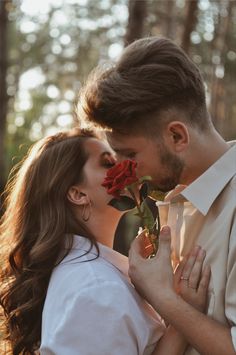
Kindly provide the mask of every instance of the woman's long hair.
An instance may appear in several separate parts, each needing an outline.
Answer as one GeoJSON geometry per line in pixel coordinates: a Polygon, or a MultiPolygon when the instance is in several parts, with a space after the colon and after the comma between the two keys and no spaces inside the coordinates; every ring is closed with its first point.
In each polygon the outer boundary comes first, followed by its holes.
{"type": "Polygon", "coordinates": [[[0,223],[1,249],[5,248],[6,259],[4,267],[1,271],[1,280],[0,303],[4,310],[6,321],[6,339],[11,343],[13,355],[32,354],[40,345],[42,312],[50,276],[55,265],[67,255],[72,246],[73,234],[81,234],[87,236],[93,244],[97,245],[93,237],[86,228],[78,223],[73,214],[67,198],[68,189],[74,184],[81,182],[83,178],[83,167],[88,157],[84,145],[85,141],[90,137],[96,137],[92,132],[82,132],[76,129],[65,133],[60,133],[43,139],[34,145],[13,176],[9,181],[6,189],[5,212],[0,223]],[[65,239],[70,242],[65,250],[65,239]]]}

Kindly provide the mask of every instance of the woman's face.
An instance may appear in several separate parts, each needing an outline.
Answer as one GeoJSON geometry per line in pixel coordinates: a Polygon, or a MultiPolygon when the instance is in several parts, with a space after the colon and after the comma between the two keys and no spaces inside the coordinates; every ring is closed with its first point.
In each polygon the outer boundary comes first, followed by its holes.
{"type": "Polygon", "coordinates": [[[111,209],[115,212],[113,207],[108,206],[108,202],[112,199],[112,196],[107,194],[106,189],[101,185],[106,175],[108,169],[112,167],[116,163],[116,159],[114,151],[111,148],[106,142],[93,138],[91,138],[86,141],[85,145],[85,149],[88,154],[88,159],[84,166],[83,173],[84,176],[83,183],[80,184],[81,191],[87,195],[91,201],[93,209],[101,212],[107,209],[111,210],[111,209]]]}

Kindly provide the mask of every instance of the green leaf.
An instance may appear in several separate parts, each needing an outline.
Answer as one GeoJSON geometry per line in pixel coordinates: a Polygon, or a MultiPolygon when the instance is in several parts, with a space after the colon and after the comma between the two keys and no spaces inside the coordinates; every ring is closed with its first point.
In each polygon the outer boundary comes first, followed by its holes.
{"type": "Polygon", "coordinates": [[[145,183],[143,183],[142,187],[141,187],[139,192],[140,198],[141,203],[148,195],[148,185],[145,183]]]}
{"type": "Polygon", "coordinates": [[[167,194],[161,191],[155,190],[151,190],[153,191],[149,191],[148,194],[149,197],[157,201],[164,201],[166,195],[167,194]]]}
{"type": "Polygon", "coordinates": [[[138,181],[134,182],[133,183],[126,186],[125,189],[126,190],[133,189],[131,190],[136,189],[137,189],[137,182],[138,181]]]}
{"type": "Polygon", "coordinates": [[[140,215],[138,211],[137,206],[133,209],[132,213],[135,217],[136,216],[140,218],[140,215]]]}
{"type": "Polygon", "coordinates": [[[132,209],[136,207],[134,200],[130,198],[127,196],[122,196],[119,200],[114,198],[107,204],[115,208],[120,211],[124,211],[132,209]]]}
{"type": "Polygon", "coordinates": [[[142,176],[139,180],[140,183],[147,181],[151,181],[152,179],[152,177],[150,176],[142,176]]]}
{"type": "Polygon", "coordinates": [[[143,219],[142,217],[143,222],[143,226],[147,228],[151,232],[155,224],[155,220],[152,213],[150,209],[145,201],[143,201],[143,203],[141,205],[141,210],[143,213],[143,219]]]}

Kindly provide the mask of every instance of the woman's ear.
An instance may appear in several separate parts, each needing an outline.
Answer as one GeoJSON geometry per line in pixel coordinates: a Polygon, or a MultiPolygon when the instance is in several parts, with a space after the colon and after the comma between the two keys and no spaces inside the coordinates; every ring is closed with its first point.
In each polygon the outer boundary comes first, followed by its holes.
{"type": "Polygon", "coordinates": [[[67,197],[69,201],[76,205],[80,206],[85,205],[89,203],[89,198],[85,193],[81,192],[81,190],[78,186],[74,185],[73,186],[72,185],[68,191],[67,196],[67,197]]]}
{"type": "Polygon", "coordinates": [[[167,125],[167,129],[166,131],[167,135],[168,143],[176,153],[181,152],[185,150],[189,143],[189,132],[188,128],[183,122],[177,121],[172,121],[167,125]]]}

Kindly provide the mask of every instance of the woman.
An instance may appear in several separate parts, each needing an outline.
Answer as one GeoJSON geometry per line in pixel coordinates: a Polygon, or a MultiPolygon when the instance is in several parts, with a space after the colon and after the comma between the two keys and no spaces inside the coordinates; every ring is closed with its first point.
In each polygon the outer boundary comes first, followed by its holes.
{"type": "MultiPolygon", "coordinates": [[[[128,279],[128,265],[127,258],[112,250],[114,234],[118,222],[123,212],[119,211],[108,205],[111,198],[101,185],[108,169],[115,164],[115,158],[110,147],[91,132],[82,132],[74,130],[43,139],[34,145],[13,179],[9,181],[7,190],[6,211],[1,222],[1,238],[10,249],[6,268],[2,273],[4,284],[1,291],[1,304],[5,310],[7,329],[7,338],[11,342],[14,355],[22,354],[33,354],[39,347],[41,355],[87,355],[92,354],[103,355],[170,354],[169,347],[173,350],[172,354],[181,354],[186,346],[184,339],[172,328],[165,328],[164,324],[150,306],[138,294],[128,279]],[[158,347],[154,350],[155,345],[161,337],[158,347]]],[[[196,306],[205,302],[205,294],[199,298],[188,294],[188,300],[196,306]]],[[[196,248],[192,255],[201,265],[204,258],[196,248]]],[[[202,279],[200,268],[196,278],[202,279]]],[[[181,284],[179,271],[177,278],[181,284]]]]}

